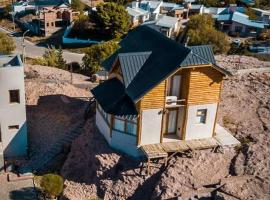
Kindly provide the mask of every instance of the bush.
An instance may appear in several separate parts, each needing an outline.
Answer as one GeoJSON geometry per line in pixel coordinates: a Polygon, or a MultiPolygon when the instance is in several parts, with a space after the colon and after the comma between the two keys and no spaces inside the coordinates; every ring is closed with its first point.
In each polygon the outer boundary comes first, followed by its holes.
{"type": "Polygon", "coordinates": [[[12,52],[15,48],[16,47],[14,42],[12,38],[6,34],[1,32],[0,33],[0,54],[11,54],[12,52]]]}
{"type": "Polygon", "coordinates": [[[83,59],[84,70],[86,70],[88,75],[92,75],[98,71],[100,70],[100,66],[102,62],[103,61],[115,51],[120,47],[116,41],[109,41],[104,43],[103,43],[89,47],[86,51],[86,53],[83,59]]]}
{"type": "Polygon", "coordinates": [[[63,182],[64,182],[62,177],[58,175],[54,174],[46,174],[41,177],[40,186],[43,191],[51,198],[55,198],[59,196],[62,193],[63,189],[63,182]]]}
{"type": "Polygon", "coordinates": [[[202,45],[209,44],[213,46],[213,49],[214,53],[227,53],[227,52],[230,48],[230,46],[227,35],[221,32],[216,30],[214,27],[214,22],[211,16],[207,15],[203,14],[205,15],[195,15],[191,17],[187,27],[188,29],[187,36],[189,37],[189,41],[188,44],[191,45],[202,45]]]}
{"type": "Polygon", "coordinates": [[[58,49],[53,48],[49,48],[51,49],[46,50],[43,56],[44,57],[41,57],[33,59],[33,64],[35,64],[47,66],[56,67],[62,69],[66,69],[67,67],[66,61],[63,58],[63,53],[61,48],[57,50],[58,49]]]}

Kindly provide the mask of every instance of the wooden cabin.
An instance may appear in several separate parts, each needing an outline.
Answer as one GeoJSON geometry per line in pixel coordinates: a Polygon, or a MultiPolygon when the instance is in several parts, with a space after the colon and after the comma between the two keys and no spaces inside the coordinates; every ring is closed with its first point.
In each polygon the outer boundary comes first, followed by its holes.
{"type": "Polygon", "coordinates": [[[218,107],[222,85],[223,78],[230,74],[218,66],[215,61],[212,49],[209,45],[187,47],[167,38],[160,33],[146,26],[140,26],[129,33],[126,38],[122,40],[120,44],[121,48],[104,61],[103,65],[109,72],[109,79],[97,86],[92,91],[97,103],[96,120],[96,125],[107,141],[110,146],[132,156],[136,157],[141,155],[139,148],[144,145],[163,143],[174,141],[189,140],[207,138],[212,138],[215,134],[215,127],[218,107]]]}

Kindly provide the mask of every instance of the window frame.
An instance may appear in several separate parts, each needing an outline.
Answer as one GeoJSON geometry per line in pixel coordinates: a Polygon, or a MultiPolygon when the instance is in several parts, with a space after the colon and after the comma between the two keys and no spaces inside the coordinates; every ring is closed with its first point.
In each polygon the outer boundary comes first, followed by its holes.
{"type": "Polygon", "coordinates": [[[8,128],[8,130],[11,130],[9,131],[14,130],[19,130],[20,128],[20,126],[18,125],[9,125],[8,128]]]}
{"type": "Polygon", "coordinates": [[[124,119],[120,117],[116,116],[114,116],[113,125],[112,127],[114,131],[115,130],[121,132],[125,134],[130,135],[136,137],[137,137],[137,119],[131,120],[124,119]],[[116,129],[115,126],[115,119],[118,120],[123,121],[124,123],[124,131],[122,130],[116,129]],[[129,123],[135,125],[136,129],[136,134],[134,134],[130,132],[128,132],[127,127],[127,123],[129,123]]]}
{"type": "Polygon", "coordinates": [[[9,103],[12,104],[20,104],[20,90],[18,89],[11,89],[13,90],[9,90],[9,103]],[[12,99],[14,96],[12,98],[12,95],[15,95],[11,93],[13,92],[17,92],[16,95],[16,100],[14,101],[12,101],[12,99]]]}
{"type": "Polygon", "coordinates": [[[202,108],[204,109],[197,109],[196,114],[196,124],[206,124],[207,120],[207,114],[208,112],[206,108],[202,108]],[[202,118],[204,120],[201,120],[202,118]],[[200,120],[198,120],[199,118],[200,120]],[[202,113],[199,113],[200,112],[202,113]]]}

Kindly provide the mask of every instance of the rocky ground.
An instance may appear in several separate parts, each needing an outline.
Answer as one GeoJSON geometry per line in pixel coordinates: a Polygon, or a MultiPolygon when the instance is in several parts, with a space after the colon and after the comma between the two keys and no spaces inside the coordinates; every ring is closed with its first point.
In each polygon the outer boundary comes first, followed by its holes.
{"type": "Polygon", "coordinates": [[[30,141],[30,148],[31,156],[39,156],[50,149],[52,146],[61,136],[74,128],[82,118],[83,113],[86,100],[90,97],[90,93],[89,88],[93,86],[88,80],[87,82],[88,77],[77,74],[73,74],[73,84],[70,83],[70,73],[66,71],[59,69],[43,66],[37,66],[27,65],[25,68],[26,77],[25,81],[26,93],[26,104],[28,129],[30,141]],[[75,84],[82,85],[84,86],[79,88],[75,84]]]}
{"type": "MultiPolygon", "coordinates": [[[[242,143],[241,147],[234,149],[226,149],[223,153],[213,153],[208,150],[196,152],[195,158],[186,158],[177,156],[170,160],[167,168],[155,168],[150,177],[145,177],[145,168],[142,168],[140,162],[132,159],[110,149],[103,138],[94,127],[93,120],[88,120],[83,134],[73,143],[70,154],[63,167],[61,172],[65,179],[65,189],[62,199],[83,200],[98,196],[105,199],[169,199],[177,197],[184,199],[210,199],[215,196],[219,199],[270,199],[270,160],[269,156],[270,150],[269,146],[270,142],[270,104],[269,100],[270,88],[270,73],[251,73],[244,75],[238,75],[224,81],[222,100],[219,111],[218,121],[232,132],[242,143]],[[219,190],[214,190],[218,186],[222,186],[219,190]]],[[[239,66],[232,57],[218,56],[218,64],[231,70],[270,66],[269,63],[262,63],[258,61],[249,61],[247,57],[240,58],[247,61],[239,66]]]]}

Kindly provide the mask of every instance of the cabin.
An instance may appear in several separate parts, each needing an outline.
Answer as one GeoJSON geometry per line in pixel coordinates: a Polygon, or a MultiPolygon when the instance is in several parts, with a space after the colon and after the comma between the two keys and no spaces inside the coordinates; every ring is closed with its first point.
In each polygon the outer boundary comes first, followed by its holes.
{"type": "Polygon", "coordinates": [[[121,48],[116,51],[102,63],[103,67],[109,72],[109,78],[93,89],[91,91],[96,101],[96,114],[95,119],[97,128],[105,138],[110,146],[131,156],[138,157],[142,155],[140,148],[146,145],[153,144],[164,144],[168,142],[179,141],[188,141],[207,138],[211,138],[215,136],[215,130],[218,106],[219,105],[223,79],[231,74],[215,63],[214,55],[211,46],[206,45],[202,46],[185,46],[174,41],[168,38],[162,34],[146,26],[139,26],[130,32],[120,43],[121,48]]]}

